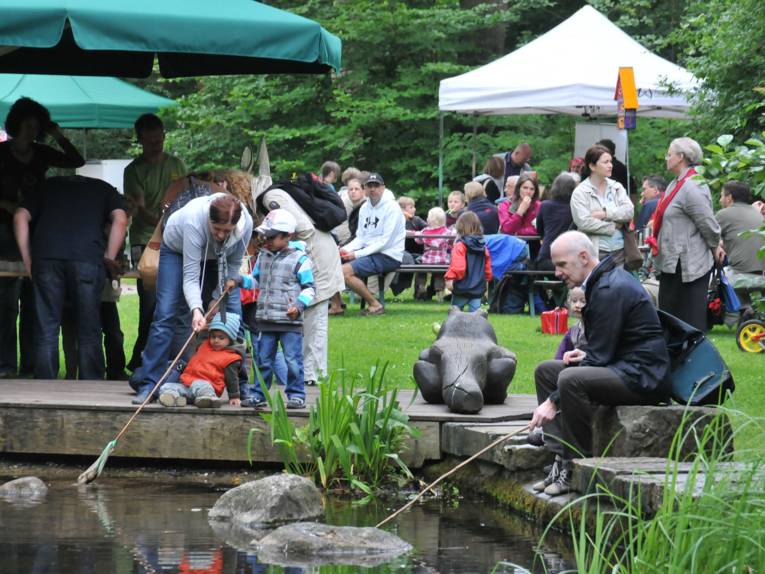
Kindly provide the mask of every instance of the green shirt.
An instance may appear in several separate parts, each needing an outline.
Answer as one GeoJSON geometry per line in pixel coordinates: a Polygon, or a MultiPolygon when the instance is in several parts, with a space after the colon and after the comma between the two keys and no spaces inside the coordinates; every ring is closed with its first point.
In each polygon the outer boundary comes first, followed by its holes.
{"type": "MultiPolygon", "coordinates": [[[[123,184],[125,195],[132,200],[136,200],[142,195],[147,210],[159,218],[161,214],[161,201],[167,188],[171,182],[182,177],[186,174],[186,168],[182,161],[175,156],[165,153],[160,161],[156,163],[149,163],[141,156],[132,161],[124,170],[124,180],[123,184]]],[[[149,242],[157,221],[152,221],[147,218],[136,209],[133,213],[130,229],[130,239],[131,245],[144,245],[149,242]]]]}

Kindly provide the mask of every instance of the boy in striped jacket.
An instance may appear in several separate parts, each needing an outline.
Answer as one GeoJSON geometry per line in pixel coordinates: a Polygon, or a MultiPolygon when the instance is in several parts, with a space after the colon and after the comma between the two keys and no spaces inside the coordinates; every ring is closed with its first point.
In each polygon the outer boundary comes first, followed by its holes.
{"type": "MultiPolygon", "coordinates": [[[[278,343],[281,343],[288,369],[287,382],[285,389],[287,396],[287,408],[296,409],[305,407],[304,375],[302,347],[303,312],[310,304],[315,294],[312,264],[298,242],[290,243],[297,224],[293,215],[284,209],[277,209],[270,212],[256,232],[264,237],[265,242],[250,276],[242,276],[242,287],[259,290],[256,313],[256,324],[260,333],[259,338],[257,365],[266,387],[270,389],[278,343]]],[[[261,408],[267,404],[259,384],[256,384],[251,404],[256,408],[261,408]]]]}

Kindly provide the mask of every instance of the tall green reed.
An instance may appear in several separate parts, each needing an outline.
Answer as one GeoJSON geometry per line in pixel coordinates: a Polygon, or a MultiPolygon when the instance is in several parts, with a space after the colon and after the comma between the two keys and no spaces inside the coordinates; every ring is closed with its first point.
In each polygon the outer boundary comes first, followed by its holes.
{"type": "MultiPolygon", "coordinates": [[[[310,406],[307,424],[299,427],[292,422],[279,392],[269,393],[260,379],[261,388],[272,412],[260,414],[269,427],[272,442],[276,447],[287,471],[312,478],[326,489],[339,488],[355,488],[372,497],[383,485],[402,479],[412,479],[412,474],[400,456],[408,437],[419,437],[419,430],[410,424],[407,416],[399,406],[397,389],[387,389],[385,382],[387,364],[380,367],[379,362],[364,376],[350,376],[345,369],[340,369],[321,381],[318,386],[319,393],[316,402],[310,406]]],[[[247,448],[251,458],[255,434],[259,430],[254,428],[249,431],[247,448]]]]}
{"type": "Polygon", "coordinates": [[[750,417],[732,409],[720,407],[718,413],[711,422],[702,428],[688,420],[688,411],[674,437],[666,465],[661,503],[655,513],[647,511],[642,503],[640,489],[635,482],[624,497],[599,484],[595,491],[569,504],[555,517],[548,529],[562,517],[568,516],[577,571],[592,574],[683,573],[764,572],[765,566],[765,448],[736,452],[735,463],[731,453],[735,436],[753,425],[762,431],[763,420],[750,417]],[[682,456],[683,446],[689,440],[695,441],[695,451],[689,456],[682,456]],[[731,432],[730,419],[737,419],[736,431],[731,432]]]}

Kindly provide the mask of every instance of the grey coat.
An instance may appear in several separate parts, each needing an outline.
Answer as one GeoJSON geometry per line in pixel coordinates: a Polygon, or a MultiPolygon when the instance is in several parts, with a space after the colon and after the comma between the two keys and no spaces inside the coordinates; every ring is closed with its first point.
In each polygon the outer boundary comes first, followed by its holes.
{"type": "MultiPolygon", "coordinates": [[[[658,239],[659,252],[654,261],[656,268],[663,273],[675,273],[678,260],[680,261],[683,282],[688,283],[700,278],[712,268],[714,261],[712,250],[718,246],[720,239],[720,227],[714,215],[710,191],[706,184],[697,180],[693,176],[686,180],[664,213],[658,239]]],[[[675,178],[667,187],[667,192],[671,193],[679,178],[675,178]]]]}

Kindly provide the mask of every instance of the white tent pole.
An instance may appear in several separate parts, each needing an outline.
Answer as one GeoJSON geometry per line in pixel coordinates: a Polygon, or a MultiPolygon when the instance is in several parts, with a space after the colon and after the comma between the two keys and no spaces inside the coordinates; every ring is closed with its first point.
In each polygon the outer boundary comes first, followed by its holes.
{"type": "Polygon", "coordinates": [[[443,157],[444,135],[444,113],[439,111],[439,134],[438,157],[438,202],[439,206],[443,207],[443,157]]]}
{"type": "Polygon", "coordinates": [[[476,148],[477,126],[477,114],[473,114],[472,139],[471,141],[472,145],[472,178],[476,178],[476,164],[477,160],[476,155],[476,148]]]}

